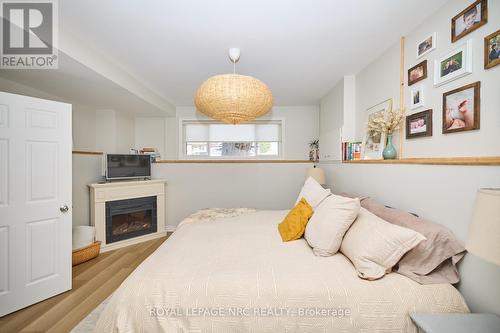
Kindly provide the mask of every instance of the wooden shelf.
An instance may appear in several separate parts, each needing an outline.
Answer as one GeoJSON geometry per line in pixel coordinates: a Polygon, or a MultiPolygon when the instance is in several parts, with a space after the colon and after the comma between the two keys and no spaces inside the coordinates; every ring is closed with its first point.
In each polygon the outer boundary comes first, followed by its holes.
{"type": "Polygon", "coordinates": [[[219,160],[160,160],[155,163],[160,163],[183,164],[194,164],[211,163],[215,164],[226,163],[267,163],[271,164],[272,163],[314,163],[308,160],[223,160],[219,160]]]}
{"type": "Polygon", "coordinates": [[[483,166],[500,166],[500,156],[487,156],[485,157],[453,157],[431,158],[407,158],[392,160],[363,160],[343,161],[343,163],[350,164],[409,164],[432,165],[452,165],[483,166]]]}
{"type": "Polygon", "coordinates": [[[74,154],[91,155],[103,155],[103,152],[93,151],[85,151],[73,150],[72,153],[74,154]]]}

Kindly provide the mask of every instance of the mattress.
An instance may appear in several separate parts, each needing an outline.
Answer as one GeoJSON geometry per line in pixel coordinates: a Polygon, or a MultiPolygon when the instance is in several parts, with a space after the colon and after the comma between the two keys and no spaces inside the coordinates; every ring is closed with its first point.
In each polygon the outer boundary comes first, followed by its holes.
{"type": "Polygon", "coordinates": [[[304,239],[285,243],[281,241],[277,227],[288,211],[259,211],[243,210],[236,213],[232,212],[211,214],[207,211],[180,224],[175,233],[136,269],[116,291],[97,323],[96,332],[375,332],[418,332],[408,314],[413,312],[428,313],[469,312],[464,299],[451,284],[421,285],[398,273],[390,273],[380,280],[368,281],[360,279],[350,261],[340,253],[330,257],[316,257],[304,239]]]}

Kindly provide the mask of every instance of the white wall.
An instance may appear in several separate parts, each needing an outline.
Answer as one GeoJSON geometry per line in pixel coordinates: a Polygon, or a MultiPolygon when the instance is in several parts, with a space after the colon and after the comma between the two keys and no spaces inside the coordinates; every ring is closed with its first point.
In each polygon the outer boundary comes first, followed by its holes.
{"type": "Polygon", "coordinates": [[[321,99],[320,106],[320,149],[321,159],[333,161],[341,159],[341,149],[340,151],[341,142],[355,140],[356,112],[356,94],[355,90],[356,78],[352,75],[347,75],[342,78],[326,96],[321,99]]]}
{"type": "Polygon", "coordinates": [[[344,123],[344,81],[342,78],[334,87],[321,101],[320,106],[320,155],[323,160],[340,160],[341,129],[344,123]]]}
{"type": "Polygon", "coordinates": [[[116,129],[115,114],[114,110],[97,110],[95,119],[96,123],[96,150],[104,152],[109,153],[115,152],[116,148],[116,144],[117,138],[116,129]]]}
{"type": "MultiPolygon", "coordinates": [[[[398,41],[378,59],[356,74],[356,127],[355,132],[357,140],[361,142],[364,135],[366,124],[368,118],[367,109],[389,98],[393,98],[393,104],[394,108],[399,108],[399,87],[400,65],[400,47],[398,41]]],[[[395,143],[398,139],[395,136],[395,143]]]]}
{"type": "Polygon", "coordinates": [[[488,1],[488,23],[454,43],[450,39],[450,19],[473,2],[469,0],[456,0],[443,7],[434,15],[424,22],[419,27],[406,37],[406,50],[405,57],[406,69],[426,59],[428,63],[428,78],[413,85],[405,88],[406,105],[409,107],[410,88],[423,84],[426,106],[413,110],[408,110],[412,113],[429,109],[433,109],[433,136],[429,138],[414,139],[405,141],[405,156],[461,156],[500,155],[500,65],[485,71],[483,58],[484,48],[483,37],[498,30],[500,26],[500,1],[488,1]],[[480,130],[449,134],[442,134],[442,97],[443,93],[476,81],[481,81],[481,116],[480,130]],[[433,86],[434,59],[439,59],[449,52],[465,43],[468,39],[472,39],[473,49],[473,73],[435,88],[433,86]],[[416,60],[416,45],[421,41],[429,36],[432,32],[437,32],[437,49],[416,60]]]}
{"type": "Polygon", "coordinates": [[[166,208],[167,226],[175,226],[184,218],[200,209],[214,207],[246,207],[264,209],[289,209],[293,206],[303,184],[307,168],[311,167],[312,163],[188,163],[153,163],[152,174],[153,178],[167,179],[166,208]]]}
{"type": "Polygon", "coordinates": [[[155,117],[139,117],[135,119],[135,147],[139,149],[146,147],[152,147],[157,148],[159,153],[161,154],[161,158],[165,160],[165,156],[166,134],[166,122],[165,118],[155,117]]]}
{"type": "Polygon", "coordinates": [[[178,127],[178,122],[176,117],[169,117],[165,119],[165,141],[166,139],[165,146],[165,155],[164,159],[170,160],[174,160],[178,159],[178,137],[177,133],[178,127]]]}
{"type": "Polygon", "coordinates": [[[106,153],[128,153],[130,148],[135,147],[135,119],[130,115],[113,110],[98,110],[95,112],[96,130],[96,150],[106,153]]]}
{"type": "Polygon", "coordinates": [[[135,148],[135,118],[127,113],[121,113],[115,110],[116,134],[116,146],[115,148],[117,153],[129,153],[131,148],[135,148]]]}
{"type": "Polygon", "coordinates": [[[73,132],[73,150],[92,151],[96,151],[96,142],[97,138],[96,129],[96,119],[95,110],[91,108],[87,107],[74,107],[77,105],[73,104],[73,116],[72,120],[73,132]]]}
{"type": "MultiPolygon", "coordinates": [[[[312,106],[276,106],[267,114],[259,118],[264,120],[281,119],[285,119],[285,127],[284,136],[285,140],[284,151],[284,159],[308,159],[309,149],[309,142],[319,138],[319,106],[314,105],[312,106]]],[[[177,123],[174,131],[167,133],[167,141],[172,142],[178,142],[178,123],[180,118],[193,119],[209,119],[202,114],[196,111],[196,107],[177,107],[177,123]]],[[[170,124],[170,129],[174,126],[170,124]]]]}
{"type": "Polygon", "coordinates": [[[285,118],[285,140],[284,159],[295,160],[293,159],[304,160],[308,160],[309,156],[309,142],[314,140],[319,139],[319,106],[284,106],[280,107],[274,107],[271,113],[261,119],[285,118]]]}
{"type": "MultiPolygon", "coordinates": [[[[408,140],[404,140],[404,157],[480,156],[500,154],[500,138],[500,99],[500,66],[485,70],[483,62],[484,37],[497,30],[500,24],[500,1],[492,1],[488,2],[488,23],[453,44],[450,39],[450,19],[470,4],[470,0],[451,1],[405,37],[405,103],[408,115],[414,113],[433,108],[433,136],[408,140]],[[450,134],[442,134],[442,97],[443,93],[476,81],[481,81],[481,130],[450,134]],[[435,88],[433,82],[434,61],[463,44],[472,38],[473,48],[473,73],[435,88]],[[428,78],[407,87],[407,69],[427,59],[428,78]],[[416,59],[416,48],[418,43],[433,33],[437,31],[437,49],[420,58],[416,59]],[[413,110],[409,109],[410,88],[420,85],[424,85],[425,106],[413,110]]],[[[393,96],[395,108],[399,108],[399,61],[400,53],[399,41],[379,58],[356,75],[356,107],[357,111],[356,132],[358,139],[362,139],[367,116],[365,110],[369,107],[393,96]]],[[[393,141],[398,142],[399,138],[395,137],[393,141]]]]}
{"type": "Polygon", "coordinates": [[[73,198],[73,226],[82,225],[89,225],[90,221],[90,217],[89,190],[87,185],[102,180],[102,175],[103,155],[87,155],[73,154],[72,160],[73,164],[72,194],[73,198]]]}
{"type": "MultiPolygon", "coordinates": [[[[481,156],[494,156],[500,154],[500,121],[500,94],[500,65],[485,71],[483,61],[483,37],[497,30],[500,23],[500,1],[492,1],[488,2],[488,23],[455,43],[450,42],[450,19],[469,4],[470,0],[451,1],[413,31],[405,38],[405,103],[408,114],[414,113],[433,108],[433,136],[408,140],[404,139],[403,157],[481,156]],[[450,134],[442,134],[442,97],[443,93],[476,81],[481,81],[481,130],[450,134]],[[434,61],[466,42],[469,38],[473,41],[473,73],[438,87],[434,87],[433,80],[434,61]],[[428,78],[411,86],[407,87],[407,69],[426,59],[428,67],[428,78]],[[437,32],[437,49],[416,60],[416,48],[418,43],[434,32],[437,32]],[[413,110],[409,109],[410,88],[419,85],[424,85],[425,106],[413,110]]],[[[355,91],[356,109],[355,134],[356,140],[362,141],[365,129],[367,117],[366,109],[389,98],[393,98],[395,108],[399,108],[399,86],[400,46],[397,42],[379,58],[355,75],[355,91]]],[[[335,89],[322,99],[322,118],[342,120],[343,124],[336,124],[335,127],[343,127],[344,133],[349,129],[345,118],[346,110],[331,106],[342,104],[336,100],[335,89]],[[324,110],[335,114],[324,116],[324,110]],[[342,119],[340,112],[344,112],[344,119],[342,119]]],[[[399,143],[399,133],[395,133],[394,142],[399,143]]],[[[344,96],[347,94],[344,86],[344,96]]]]}

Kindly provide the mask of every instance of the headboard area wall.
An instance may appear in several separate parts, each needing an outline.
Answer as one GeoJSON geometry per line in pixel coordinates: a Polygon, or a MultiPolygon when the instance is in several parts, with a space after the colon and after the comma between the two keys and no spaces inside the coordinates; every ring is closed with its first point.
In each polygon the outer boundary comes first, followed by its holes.
{"type": "MultiPolygon", "coordinates": [[[[334,192],[346,192],[371,197],[384,204],[416,213],[422,217],[446,226],[465,242],[471,218],[477,190],[484,187],[500,187],[500,103],[499,92],[500,80],[500,65],[486,69],[484,63],[485,37],[497,31],[500,23],[500,1],[488,1],[488,22],[453,43],[451,38],[452,18],[473,3],[473,0],[450,1],[391,47],[379,58],[354,75],[346,76],[340,84],[343,89],[343,95],[335,89],[322,99],[320,110],[320,147],[323,167],[327,176],[327,182],[334,192]],[[392,97],[394,108],[405,106],[407,116],[432,108],[432,136],[405,138],[405,130],[396,132],[394,140],[398,155],[408,162],[423,164],[357,163],[340,163],[340,141],[360,141],[365,137],[369,108],[392,97]],[[443,96],[450,91],[477,82],[481,81],[480,96],[480,124],[479,129],[453,133],[443,133],[443,96]],[[436,86],[433,79],[434,68],[442,63],[441,59],[465,43],[471,44],[471,73],[436,86]],[[428,76],[409,86],[407,70],[426,60],[428,76]],[[421,56],[417,54],[418,46],[430,36],[437,42],[434,49],[421,56]],[[424,99],[412,107],[411,91],[420,86],[424,99]],[[462,165],[438,165],[442,159],[462,165]],[[488,160],[496,160],[488,166],[476,165],[488,160]],[[346,107],[346,102],[355,103],[355,111],[346,107]],[[430,164],[412,160],[410,158],[420,158],[430,164]],[[334,137],[335,143],[324,143],[334,137]],[[347,80],[355,82],[346,85],[347,80]]],[[[500,268],[468,253],[459,265],[462,280],[459,286],[472,312],[486,312],[500,314],[500,268]]]]}
{"type": "MultiPolygon", "coordinates": [[[[490,187],[500,187],[500,166],[472,166],[381,164],[350,164],[334,162],[321,163],[321,167],[325,169],[328,184],[334,193],[346,192],[362,196],[369,196],[384,204],[418,214],[422,217],[446,226],[454,232],[457,237],[465,242],[467,238],[468,228],[471,220],[476,193],[479,188],[490,187]]],[[[500,267],[488,263],[470,253],[465,256],[459,266],[461,281],[458,287],[464,296],[472,312],[483,312],[500,314],[500,267]]]]}

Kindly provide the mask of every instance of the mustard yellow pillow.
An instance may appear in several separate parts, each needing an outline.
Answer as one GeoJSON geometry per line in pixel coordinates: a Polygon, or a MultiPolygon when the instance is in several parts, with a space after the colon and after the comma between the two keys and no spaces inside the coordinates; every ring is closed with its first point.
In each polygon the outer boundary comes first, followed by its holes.
{"type": "Polygon", "coordinates": [[[299,239],[304,233],[307,224],[309,220],[313,214],[313,209],[310,205],[303,197],[287,215],[283,221],[278,225],[278,229],[282,239],[284,242],[299,239]]]}

